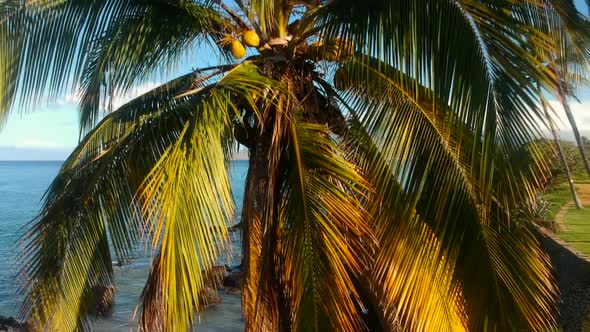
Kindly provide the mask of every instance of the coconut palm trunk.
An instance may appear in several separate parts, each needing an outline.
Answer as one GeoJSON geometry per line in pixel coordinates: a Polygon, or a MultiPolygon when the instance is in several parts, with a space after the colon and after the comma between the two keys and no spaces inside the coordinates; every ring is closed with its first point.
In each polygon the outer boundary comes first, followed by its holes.
{"type": "Polygon", "coordinates": [[[560,103],[562,104],[567,117],[571,127],[581,156],[584,163],[585,168],[589,176],[590,174],[590,164],[582,138],[579,131],[574,117],[569,104],[568,98],[563,87],[561,85],[558,89],[558,94],[560,103]]]}
{"type": "Polygon", "coordinates": [[[580,201],[575,187],[575,183],[570,170],[564,150],[562,146],[559,138],[559,134],[557,130],[550,114],[548,110],[544,99],[541,94],[540,86],[538,86],[539,90],[539,95],[541,100],[543,111],[545,115],[547,121],[556,147],[557,147],[557,152],[559,156],[565,171],[567,180],[569,185],[572,198],[577,208],[580,209],[583,207],[580,201]]]}

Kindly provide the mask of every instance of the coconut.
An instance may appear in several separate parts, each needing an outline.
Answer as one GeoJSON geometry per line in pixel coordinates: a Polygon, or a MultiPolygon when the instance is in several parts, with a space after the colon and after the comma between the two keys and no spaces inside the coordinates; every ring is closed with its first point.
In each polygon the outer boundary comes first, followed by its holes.
{"type": "Polygon", "coordinates": [[[349,88],[351,84],[347,70],[343,67],[340,67],[336,72],[334,76],[334,87],[340,91],[343,91],[349,88]]]}
{"type": "Polygon", "coordinates": [[[242,39],[243,43],[251,47],[258,47],[260,44],[260,39],[258,35],[255,31],[251,30],[247,31],[243,34],[242,39]]]}
{"type": "Polygon", "coordinates": [[[337,38],[335,42],[336,46],[338,50],[338,58],[343,59],[347,58],[353,55],[354,53],[354,46],[351,40],[347,38],[337,38]]]}
{"type": "Polygon", "coordinates": [[[237,40],[233,40],[231,46],[231,51],[233,56],[237,59],[243,58],[246,54],[246,50],[242,43],[241,42],[237,40]]]}

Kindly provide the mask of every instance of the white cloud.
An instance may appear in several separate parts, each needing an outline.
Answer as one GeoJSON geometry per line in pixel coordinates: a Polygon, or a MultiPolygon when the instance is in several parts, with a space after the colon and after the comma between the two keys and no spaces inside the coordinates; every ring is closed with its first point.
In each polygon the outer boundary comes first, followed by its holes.
{"type": "Polygon", "coordinates": [[[15,147],[22,148],[39,148],[48,149],[65,148],[65,146],[61,145],[54,141],[48,140],[42,140],[31,138],[30,139],[26,139],[16,144],[15,143],[15,147]]]}
{"type": "MultiPolygon", "coordinates": [[[[119,94],[114,96],[113,101],[113,108],[116,109],[135,98],[157,87],[163,83],[154,81],[150,81],[139,85],[130,89],[130,90],[123,94],[119,94]]],[[[76,105],[79,103],[81,96],[81,92],[78,88],[76,92],[68,95],[64,97],[59,99],[52,104],[57,106],[76,105]]],[[[108,104],[108,98],[107,101],[108,104]]]]}
{"type": "Polygon", "coordinates": [[[73,105],[78,103],[80,99],[80,97],[77,93],[73,93],[57,100],[54,104],[60,107],[68,105],[73,105]]]}
{"type": "Polygon", "coordinates": [[[114,109],[116,109],[135,98],[161,85],[161,83],[155,82],[147,82],[132,89],[126,93],[122,95],[115,95],[113,99],[113,105],[114,109]]]}
{"type": "MultiPolygon", "coordinates": [[[[579,130],[590,130],[590,101],[585,100],[580,103],[576,101],[570,100],[570,108],[578,126],[579,130]]],[[[561,130],[571,130],[571,128],[562,106],[560,102],[556,100],[550,100],[549,103],[556,113],[558,117],[557,123],[561,130]]]]}

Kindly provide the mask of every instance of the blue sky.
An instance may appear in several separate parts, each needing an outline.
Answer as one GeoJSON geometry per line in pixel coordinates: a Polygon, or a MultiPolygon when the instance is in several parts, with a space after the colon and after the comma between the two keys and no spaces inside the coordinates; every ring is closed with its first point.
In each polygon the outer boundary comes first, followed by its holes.
{"type": "MultiPolygon", "coordinates": [[[[15,112],[10,116],[5,126],[0,132],[0,160],[64,160],[78,143],[78,116],[76,110],[75,97],[68,96],[53,103],[22,114],[15,112]]],[[[583,135],[590,136],[590,89],[586,89],[580,96],[581,104],[573,101],[571,106],[583,135]]],[[[184,65],[166,77],[161,77],[141,85],[134,91],[128,95],[119,97],[118,104],[130,99],[133,95],[137,95],[156,86],[158,82],[163,82],[187,71],[192,67],[184,65]]],[[[215,59],[204,55],[197,63],[192,65],[204,66],[216,63],[215,59]]],[[[571,138],[571,132],[565,124],[561,123],[563,138],[571,138]]],[[[584,4],[584,0],[574,0],[583,12],[588,13],[588,9],[584,4]]],[[[556,101],[551,101],[556,110],[562,109],[556,101]]],[[[566,119],[562,116],[562,123],[566,119]]]]}

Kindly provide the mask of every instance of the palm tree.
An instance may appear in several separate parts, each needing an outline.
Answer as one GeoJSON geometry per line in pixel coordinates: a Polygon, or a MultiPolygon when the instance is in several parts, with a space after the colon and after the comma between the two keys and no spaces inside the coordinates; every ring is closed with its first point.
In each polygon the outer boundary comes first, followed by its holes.
{"type": "Polygon", "coordinates": [[[575,187],[575,183],[567,161],[567,157],[563,148],[559,135],[558,131],[548,110],[547,102],[545,100],[542,94],[540,87],[538,87],[539,91],[539,95],[541,100],[541,104],[550,130],[552,135],[555,146],[559,157],[563,167],[573,200],[577,208],[579,209],[583,208],[581,201],[580,201],[575,187]]]}
{"type": "MultiPolygon", "coordinates": [[[[571,110],[568,98],[575,97],[577,91],[580,85],[588,86],[588,74],[590,70],[590,52],[588,46],[586,37],[590,32],[587,20],[578,20],[577,16],[569,17],[555,13],[553,18],[549,20],[544,31],[554,39],[557,47],[545,52],[545,62],[554,73],[557,79],[555,83],[556,87],[552,91],[559,102],[562,106],[572,130],[587,173],[590,175],[590,163],[578,128],[575,119],[571,110]]],[[[565,5],[574,7],[573,2],[565,5]]]]}
{"type": "Polygon", "coordinates": [[[173,331],[189,329],[203,306],[204,275],[218,261],[234,211],[226,167],[239,142],[249,149],[250,157],[241,219],[244,275],[243,312],[247,331],[303,330],[393,330],[397,325],[409,330],[549,330],[556,327],[555,306],[557,291],[549,262],[528,226],[511,219],[518,204],[534,194],[534,184],[509,162],[511,154],[539,135],[544,114],[538,103],[536,82],[553,92],[556,79],[527,50],[558,47],[542,30],[546,21],[562,16],[585,20],[575,9],[554,0],[507,1],[375,0],[255,0],[234,2],[198,0],[90,0],[30,1],[10,0],[0,3],[0,113],[4,118],[10,109],[28,109],[40,102],[78,90],[82,139],[46,193],[43,208],[22,240],[23,315],[35,329],[60,330],[89,329],[102,291],[114,284],[110,250],[120,259],[128,258],[145,239],[153,250],[152,265],[138,308],[140,329],[148,331],[173,331]],[[182,60],[217,54],[220,64],[190,72],[140,96],[113,111],[112,98],[153,77],[155,71],[169,73],[182,60]]]}
{"type": "MultiPolygon", "coordinates": [[[[590,54],[586,36],[590,33],[590,27],[587,21],[575,16],[569,17],[555,12],[550,14],[551,18],[546,20],[541,30],[554,39],[554,44],[558,47],[535,50],[537,54],[548,70],[552,71],[556,79],[553,91],[562,105],[573,132],[581,156],[586,170],[590,175],[590,166],[583,141],[581,137],[574,117],[569,105],[568,96],[575,96],[576,91],[580,85],[587,85],[590,66],[590,54]]],[[[559,139],[559,135],[548,109],[548,105],[542,94],[541,85],[537,83],[542,106],[548,126],[554,139],[557,150],[564,168],[572,196],[577,208],[583,208],[575,188],[574,180],[567,164],[565,153],[559,139]]],[[[573,2],[565,5],[573,7],[573,2]]]]}

